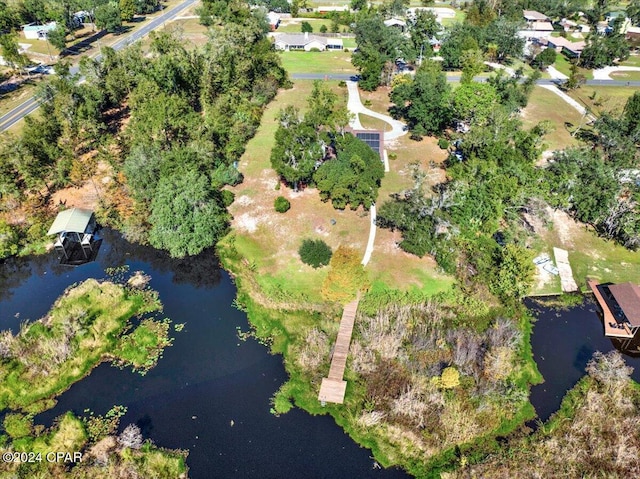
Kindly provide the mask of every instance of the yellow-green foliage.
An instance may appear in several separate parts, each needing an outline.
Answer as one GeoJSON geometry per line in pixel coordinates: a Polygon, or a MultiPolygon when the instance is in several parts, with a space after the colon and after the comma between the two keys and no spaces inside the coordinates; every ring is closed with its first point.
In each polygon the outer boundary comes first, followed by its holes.
{"type": "Polygon", "coordinates": [[[368,288],[368,277],[361,263],[361,257],[357,250],[349,247],[339,246],[334,253],[329,264],[330,269],[328,274],[324,281],[322,288],[322,295],[328,301],[345,303],[355,298],[356,294],[360,291],[368,288]]]}
{"type": "Polygon", "coordinates": [[[436,377],[432,378],[432,382],[437,386],[444,389],[451,389],[460,386],[460,375],[457,369],[453,367],[446,367],[443,371],[440,377],[436,377]]]}
{"type": "Polygon", "coordinates": [[[51,406],[51,401],[42,401],[58,394],[83,377],[94,367],[111,355],[118,347],[119,337],[126,328],[131,317],[159,309],[161,306],[155,294],[148,291],[130,290],[121,285],[90,279],[69,290],[57,300],[49,314],[41,320],[23,324],[18,335],[2,337],[9,352],[6,359],[0,361],[0,408],[22,409],[37,412],[51,406]]]}
{"type": "Polygon", "coordinates": [[[20,414],[12,414],[10,413],[5,416],[3,423],[5,431],[10,437],[15,439],[27,436],[32,432],[32,417],[20,414]]]}
{"type": "Polygon", "coordinates": [[[171,345],[171,340],[168,335],[170,320],[156,321],[149,319],[144,319],[138,327],[129,334],[122,337],[118,349],[113,353],[125,363],[132,365],[134,370],[138,371],[143,375],[156,364],[164,348],[171,345]]]}

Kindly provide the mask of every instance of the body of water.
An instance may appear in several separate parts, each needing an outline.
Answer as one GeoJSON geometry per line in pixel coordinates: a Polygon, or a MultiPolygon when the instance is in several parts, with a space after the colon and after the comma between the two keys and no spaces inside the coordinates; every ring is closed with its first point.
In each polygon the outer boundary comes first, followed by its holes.
{"type": "MultiPolygon", "coordinates": [[[[536,315],[531,341],[534,358],[544,379],[544,383],[531,387],[531,401],[540,419],[546,421],[560,406],[561,402],[567,391],[575,386],[579,379],[585,375],[585,367],[595,351],[607,352],[619,347],[618,341],[605,337],[602,322],[597,312],[598,307],[594,300],[587,297],[581,305],[564,310],[559,310],[546,307],[532,299],[525,299],[525,305],[536,315]]],[[[631,355],[627,351],[623,351],[627,363],[634,368],[633,379],[640,382],[640,359],[631,355]]],[[[638,345],[632,344],[630,349],[635,349],[638,345]]]]}
{"type": "Polygon", "coordinates": [[[397,469],[385,470],[374,469],[370,451],[355,444],[329,416],[311,416],[297,408],[279,418],[270,414],[270,398],[286,379],[281,357],[269,355],[267,349],[252,339],[239,341],[236,328],[249,331],[246,315],[231,306],[237,291],[228,274],[220,268],[213,252],[209,251],[195,258],[175,261],[156,249],[129,244],[113,231],[103,230],[104,240],[96,261],[76,268],[60,266],[54,253],[27,259],[17,259],[0,266],[0,329],[17,329],[21,321],[37,319],[44,315],[67,287],[88,278],[105,278],[105,268],[127,264],[132,272],[140,269],[151,276],[150,286],[159,292],[165,315],[177,323],[185,323],[184,331],[174,333],[174,345],[166,349],[157,366],[144,376],[103,364],[60,396],[56,407],[36,417],[36,423],[49,424],[57,416],[69,410],[82,416],[87,408],[97,414],[103,414],[114,405],[124,405],[129,409],[121,422],[121,429],[130,423],[138,424],[146,436],[162,447],[189,449],[187,461],[192,479],[237,478],[407,478],[406,474],[397,469]]]}

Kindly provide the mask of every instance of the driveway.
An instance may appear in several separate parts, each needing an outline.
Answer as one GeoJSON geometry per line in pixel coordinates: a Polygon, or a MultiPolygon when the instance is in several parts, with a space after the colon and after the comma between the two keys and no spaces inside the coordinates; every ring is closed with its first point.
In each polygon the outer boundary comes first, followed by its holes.
{"type": "Polygon", "coordinates": [[[349,95],[348,99],[347,108],[354,116],[350,122],[350,126],[355,129],[364,129],[357,115],[360,113],[379,119],[391,125],[392,130],[384,133],[384,140],[388,141],[396,139],[408,133],[407,132],[405,124],[386,115],[375,112],[365,107],[361,102],[358,89],[357,82],[346,81],[349,95]]]}

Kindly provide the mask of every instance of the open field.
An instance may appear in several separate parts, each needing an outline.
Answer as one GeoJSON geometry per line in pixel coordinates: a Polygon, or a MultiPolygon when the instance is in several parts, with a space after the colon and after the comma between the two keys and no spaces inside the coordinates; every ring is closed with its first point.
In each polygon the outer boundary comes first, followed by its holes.
{"type": "Polygon", "coordinates": [[[331,19],[313,19],[295,18],[297,19],[285,20],[280,24],[276,32],[283,33],[301,33],[301,25],[302,21],[305,21],[312,25],[313,33],[319,33],[322,25],[326,26],[328,32],[330,32],[331,26],[331,19]]]}
{"type": "Polygon", "coordinates": [[[289,73],[356,73],[356,69],[351,62],[351,56],[350,52],[338,51],[310,52],[299,51],[281,52],[282,64],[289,73]]]}
{"type": "Polygon", "coordinates": [[[586,85],[578,89],[569,92],[569,95],[584,105],[588,107],[597,114],[604,111],[615,111],[620,112],[624,106],[628,98],[638,91],[640,91],[640,88],[634,87],[593,86],[586,85]]]}
{"type": "Polygon", "coordinates": [[[567,147],[577,145],[579,140],[571,136],[572,131],[580,124],[582,116],[576,110],[565,104],[563,100],[557,95],[550,91],[540,87],[536,86],[530,97],[528,105],[521,113],[521,118],[526,129],[531,128],[541,121],[546,120],[552,123],[555,130],[546,135],[545,142],[549,150],[563,149],[567,147]]]}
{"type": "Polygon", "coordinates": [[[620,65],[625,66],[633,66],[640,67],[640,55],[636,54],[635,55],[631,55],[628,59],[623,62],[620,63],[620,65]]]}
{"type": "MultiPolygon", "coordinates": [[[[571,72],[570,73],[571,64],[567,57],[562,54],[558,54],[556,57],[556,61],[553,66],[559,71],[565,75],[569,76],[571,72]]],[[[577,70],[584,75],[586,79],[593,79],[593,74],[592,70],[583,69],[582,67],[577,70]]]]}
{"type": "MultiPolygon", "coordinates": [[[[239,166],[246,180],[232,190],[237,197],[230,209],[233,216],[234,246],[256,273],[256,279],[265,295],[275,300],[321,302],[320,288],[327,272],[325,267],[316,270],[300,262],[297,252],[303,238],[322,239],[334,249],[340,244],[354,247],[363,254],[368,240],[370,223],[368,211],[335,210],[329,202],[320,201],[317,190],[309,188],[296,192],[281,184],[271,167],[269,158],[277,125],[275,117],[279,110],[290,103],[305,111],[306,99],[312,88],[312,81],[297,81],[291,90],[282,90],[267,109],[257,134],[248,144],[239,166]],[[282,195],[291,201],[291,209],[284,214],[276,213],[273,206],[275,198],[282,195]]],[[[395,233],[379,229],[372,258],[368,268],[371,280],[395,288],[405,289],[414,288],[431,292],[447,288],[453,280],[435,273],[435,263],[429,258],[420,259],[402,252],[396,245],[395,233]]],[[[385,198],[391,190],[385,186],[399,181],[395,173],[383,181],[380,198],[385,198]]],[[[335,91],[346,101],[346,88],[337,87],[337,82],[331,82],[335,91]]],[[[407,155],[404,161],[409,161],[416,155],[407,155]]]]}
{"type": "Polygon", "coordinates": [[[640,71],[617,71],[619,72],[614,72],[610,74],[610,78],[615,80],[630,81],[640,81],[640,71]]]}

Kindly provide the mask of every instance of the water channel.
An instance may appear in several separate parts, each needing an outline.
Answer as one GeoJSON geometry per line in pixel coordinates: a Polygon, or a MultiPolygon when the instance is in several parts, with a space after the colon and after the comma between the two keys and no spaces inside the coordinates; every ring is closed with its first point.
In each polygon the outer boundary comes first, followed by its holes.
{"type": "Polygon", "coordinates": [[[269,355],[267,349],[253,340],[239,341],[236,328],[249,331],[246,315],[231,306],[237,291],[228,274],[219,267],[215,255],[210,251],[189,260],[174,260],[156,249],[129,244],[113,231],[103,230],[104,240],[96,261],[76,268],[60,266],[54,253],[37,257],[13,260],[0,266],[0,329],[17,330],[21,321],[42,317],[67,287],[88,278],[105,278],[105,268],[127,264],[132,272],[140,269],[151,276],[150,286],[159,292],[164,306],[164,314],[176,323],[185,323],[184,331],[175,333],[174,345],[166,349],[157,366],[144,376],[104,364],[60,396],[55,408],[36,417],[36,423],[48,425],[57,416],[70,409],[81,416],[87,408],[98,414],[103,414],[114,405],[124,405],[129,409],[121,422],[121,427],[134,422],[140,426],[144,435],[161,447],[189,449],[187,461],[192,479],[229,478],[407,478],[406,474],[397,469],[384,470],[374,469],[370,451],[355,444],[329,416],[311,416],[297,408],[277,418],[270,413],[270,398],[286,379],[281,357],[269,355]]]}
{"type": "MultiPolygon", "coordinates": [[[[156,367],[144,376],[104,364],[60,396],[56,407],[36,417],[36,422],[48,425],[57,416],[70,409],[81,416],[87,408],[101,415],[114,405],[128,406],[120,426],[135,423],[160,447],[189,449],[188,462],[192,479],[227,478],[275,478],[290,477],[321,478],[407,478],[403,471],[374,469],[370,451],[357,445],[327,416],[313,417],[297,408],[279,418],[270,414],[270,397],[287,378],[280,357],[269,355],[265,347],[253,340],[239,341],[237,327],[246,332],[249,328],[245,314],[231,306],[237,290],[228,274],[220,268],[212,250],[192,259],[175,260],[155,249],[127,243],[117,232],[103,230],[104,241],[96,262],[73,268],[59,265],[55,254],[12,260],[0,266],[0,329],[17,330],[22,321],[42,317],[68,286],[88,278],[106,278],[105,268],[127,264],[132,272],[140,269],[152,277],[150,286],[160,293],[165,315],[177,323],[185,323],[184,331],[175,333],[174,345],[167,349],[156,367]]],[[[563,396],[584,374],[586,364],[596,350],[607,352],[616,345],[604,336],[594,301],[587,299],[582,305],[566,310],[551,309],[529,299],[524,302],[537,317],[531,341],[535,359],[546,382],[532,387],[531,400],[541,420],[545,420],[558,409],[563,396]]],[[[640,382],[640,359],[626,355],[627,362],[635,368],[633,378],[640,382]]]]}
{"type": "MultiPolygon", "coordinates": [[[[532,387],[530,399],[540,419],[546,421],[550,415],[559,409],[562,399],[567,391],[572,388],[585,373],[585,367],[595,351],[607,352],[618,348],[619,343],[604,336],[602,322],[597,313],[598,306],[592,298],[586,298],[581,305],[562,310],[546,307],[532,299],[526,299],[525,304],[537,318],[533,328],[531,340],[534,358],[544,379],[543,383],[532,387]]],[[[640,358],[628,352],[638,347],[637,338],[623,354],[628,365],[634,368],[632,378],[640,383],[640,358]]]]}

